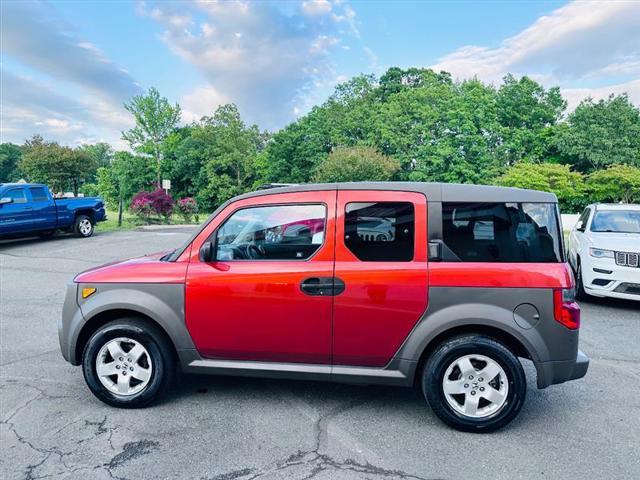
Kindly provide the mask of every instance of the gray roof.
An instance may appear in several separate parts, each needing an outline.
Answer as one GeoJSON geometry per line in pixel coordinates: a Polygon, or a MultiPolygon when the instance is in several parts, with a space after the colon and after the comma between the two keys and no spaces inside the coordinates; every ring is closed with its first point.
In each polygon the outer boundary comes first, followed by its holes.
{"type": "Polygon", "coordinates": [[[234,198],[233,200],[271,194],[307,191],[336,190],[386,190],[416,192],[423,193],[430,202],[531,202],[556,203],[558,198],[553,193],[508,187],[504,187],[480,185],[420,182],[348,182],[346,183],[304,184],[265,189],[247,193],[234,198]]]}

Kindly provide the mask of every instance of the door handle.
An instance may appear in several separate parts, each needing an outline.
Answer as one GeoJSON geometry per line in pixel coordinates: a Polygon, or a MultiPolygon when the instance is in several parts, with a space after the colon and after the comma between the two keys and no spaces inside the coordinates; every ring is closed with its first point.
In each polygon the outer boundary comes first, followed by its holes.
{"type": "Polygon", "coordinates": [[[345,287],[344,282],[336,277],[311,277],[301,281],[300,286],[301,290],[306,294],[312,296],[333,296],[338,295],[344,291],[345,287]]]}

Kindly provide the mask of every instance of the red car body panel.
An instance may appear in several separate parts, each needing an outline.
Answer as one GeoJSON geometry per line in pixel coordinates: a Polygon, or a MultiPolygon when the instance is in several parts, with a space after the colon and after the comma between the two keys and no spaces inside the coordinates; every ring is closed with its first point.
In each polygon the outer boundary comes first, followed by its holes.
{"type": "Polygon", "coordinates": [[[333,343],[333,364],[367,366],[383,366],[388,363],[426,309],[428,292],[427,237],[427,216],[426,197],[420,193],[368,191],[340,191],[338,195],[336,239],[336,255],[335,276],[343,280],[346,287],[344,292],[334,298],[333,343]],[[415,215],[415,245],[414,260],[410,262],[362,262],[344,244],[344,214],[346,204],[352,202],[385,202],[413,202],[415,215]]]}
{"type": "Polygon", "coordinates": [[[220,213],[193,243],[186,284],[185,313],[187,326],[198,351],[203,357],[245,360],[329,364],[331,360],[331,326],[333,298],[329,296],[308,296],[300,290],[300,283],[308,277],[333,277],[334,236],[336,191],[319,191],[292,194],[268,195],[234,203],[220,213]],[[325,243],[310,259],[298,261],[241,260],[204,263],[199,260],[198,253],[203,242],[235,211],[245,206],[270,205],[285,203],[306,203],[325,204],[327,208],[325,243]]]}
{"type": "Polygon", "coordinates": [[[574,284],[571,270],[567,263],[481,263],[431,262],[429,279],[431,287],[444,287],[529,288],[572,288],[574,284]]]}
{"type": "Polygon", "coordinates": [[[163,262],[159,259],[167,252],[163,252],[120,262],[116,262],[104,265],[81,273],[76,276],[75,282],[92,284],[105,283],[184,283],[187,269],[187,262],[163,262]]]}

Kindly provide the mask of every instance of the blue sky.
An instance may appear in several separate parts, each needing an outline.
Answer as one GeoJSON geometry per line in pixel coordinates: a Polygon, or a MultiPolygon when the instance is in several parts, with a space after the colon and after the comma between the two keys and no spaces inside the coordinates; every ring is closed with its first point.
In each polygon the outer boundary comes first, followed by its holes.
{"type": "Polygon", "coordinates": [[[640,2],[482,1],[357,1],[353,0],[227,1],[65,1],[37,2],[6,0],[2,2],[1,49],[2,53],[1,140],[21,143],[35,132],[70,145],[106,141],[124,149],[119,133],[133,122],[122,106],[127,99],[153,86],[183,109],[184,123],[212,113],[220,103],[236,102],[244,118],[268,129],[278,129],[326,99],[336,84],[360,73],[382,74],[390,66],[431,68],[450,71],[458,79],[474,77],[497,84],[507,72],[530,76],[547,86],[560,86],[572,109],[587,94],[599,99],[611,93],[628,92],[633,102],[640,105],[640,2]]]}

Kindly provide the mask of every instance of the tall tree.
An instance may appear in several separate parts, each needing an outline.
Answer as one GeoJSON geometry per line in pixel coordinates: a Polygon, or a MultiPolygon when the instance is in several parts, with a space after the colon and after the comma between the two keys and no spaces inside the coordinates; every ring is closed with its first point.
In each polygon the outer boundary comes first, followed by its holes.
{"type": "Polygon", "coordinates": [[[5,182],[15,181],[19,179],[20,175],[17,167],[21,157],[22,153],[19,147],[10,143],[2,143],[0,146],[0,183],[5,182]]]}
{"type": "Polygon", "coordinates": [[[92,158],[94,162],[97,166],[97,168],[110,166],[109,165],[113,156],[113,151],[111,146],[107,143],[103,142],[101,142],[94,144],[89,144],[80,146],[79,149],[88,154],[92,158]]]}
{"type": "Polygon", "coordinates": [[[65,146],[61,146],[56,142],[45,141],[41,136],[35,135],[25,142],[24,152],[19,164],[19,168],[26,176],[29,181],[47,183],[54,192],[59,192],[70,187],[77,196],[79,186],[94,175],[96,168],[94,161],[87,153],[79,149],[75,150],[65,146]]]}
{"type": "Polygon", "coordinates": [[[129,103],[125,104],[125,109],[133,115],[136,123],[134,128],[122,133],[122,138],[130,144],[131,148],[141,153],[151,155],[155,160],[156,180],[159,187],[161,183],[162,155],[162,145],[171,132],[176,128],[180,120],[181,110],[179,104],[171,105],[165,97],[161,97],[157,89],[151,87],[146,95],[134,96],[129,103]]]}
{"type": "Polygon", "coordinates": [[[566,157],[568,162],[572,164],[581,171],[587,172],[604,168],[611,164],[625,164],[635,166],[640,166],[640,108],[631,104],[627,94],[616,96],[611,96],[607,99],[596,102],[590,98],[584,100],[568,118],[567,126],[563,130],[558,142],[560,153],[566,157]]]}

